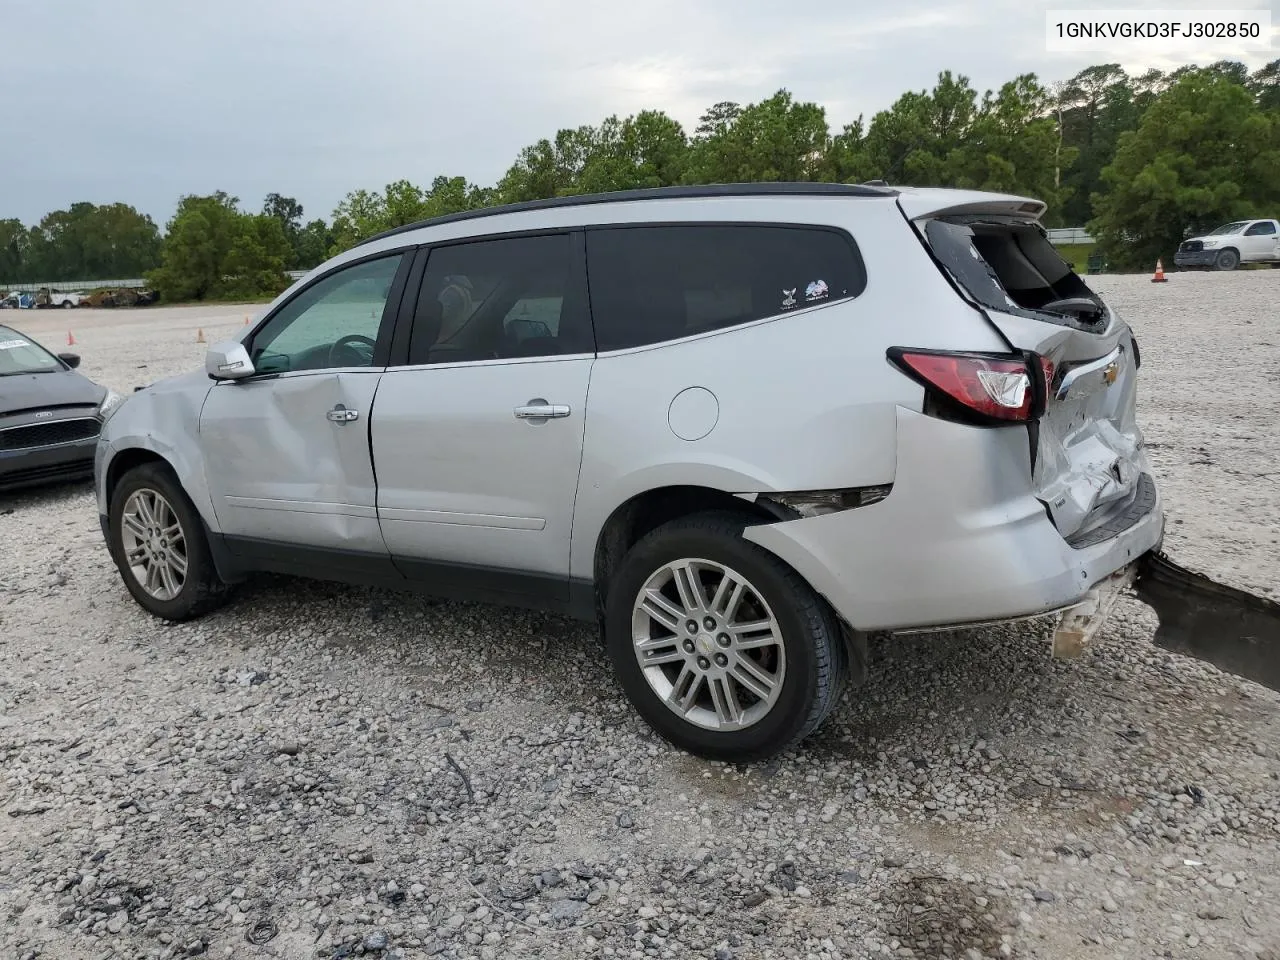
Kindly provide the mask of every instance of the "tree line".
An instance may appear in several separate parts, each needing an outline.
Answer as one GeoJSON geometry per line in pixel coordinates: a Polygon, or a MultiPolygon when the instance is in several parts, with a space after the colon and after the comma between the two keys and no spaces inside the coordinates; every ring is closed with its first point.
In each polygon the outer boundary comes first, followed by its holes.
{"type": "Polygon", "coordinates": [[[16,220],[0,220],[0,280],[76,280],[146,275],[167,300],[261,296],[282,289],[288,269],[307,269],[385,229],[428,218],[503,203],[633,188],[753,181],[886,181],[892,185],[948,186],[1031,195],[1049,203],[1046,225],[1087,226],[1108,258],[1120,268],[1144,268],[1171,253],[1185,236],[1243,216],[1276,215],[1280,200],[1280,59],[1252,73],[1232,60],[1132,76],[1115,63],[1089,67],[1066,82],[1048,86],[1028,73],[980,96],[966,77],[943,71],[931,90],[905,93],[886,110],[831,131],[824,109],[782,90],[756,104],[717,103],[707,109],[691,134],[665,112],[653,110],[560,131],[523,149],[499,182],[487,187],[458,176],[438,176],[425,187],[406,180],[348,194],[328,219],[305,220],[297,200],[272,192],[256,214],[225,193],[183,197],[163,236],[154,222],[127,205],[76,203],[28,228],[16,220]]]}

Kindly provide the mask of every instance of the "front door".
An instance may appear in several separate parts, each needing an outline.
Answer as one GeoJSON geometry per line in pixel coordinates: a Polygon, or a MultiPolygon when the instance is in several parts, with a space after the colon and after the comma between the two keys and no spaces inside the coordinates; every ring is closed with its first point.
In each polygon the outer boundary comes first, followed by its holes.
{"type": "Polygon", "coordinates": [[[1265,261],[1275,259],[1277,255],[1277,248],[1280,243],[1280,237],[1277,233],[1275,222],[1268,220],[1256,221],[1247,227],[1241,240],[1241,252],[1243,261],[1265,261]]]}
{"type": "Polygon", "coordinates": [[[321,278],[279,307],[246,342],[256,373],[245,380],[220,382],[210,391],[200,418],[201,440],[210,492],[221,531],[235,554],[266,559],[299,548],[319,548],[356,557],[387,557],[376,514],[376,489],[369,449],[370,416],[384,365],[391,319],[399,302],[388,303],[406,257],[396,253],[341,268],[321,278]]]}
{"type": "Polygon", "coordinates": [[[565,233],[480,241],[437,247],[430,252],[417,302],[407,355],[383,374],[372,424],[372,447],[378,478],[378,510],[383,536],[395,562],[406,576],[447,593],[554,607],[567,600],[570,533],[582,452],[587,393],[595,349],[586,301],[581,234],[565,233]]]}

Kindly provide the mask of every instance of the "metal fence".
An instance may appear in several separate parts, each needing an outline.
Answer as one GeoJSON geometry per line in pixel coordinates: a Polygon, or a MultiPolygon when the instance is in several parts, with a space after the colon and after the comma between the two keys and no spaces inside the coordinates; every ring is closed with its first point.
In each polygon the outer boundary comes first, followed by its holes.
{"type": "MultiPolygon", "coordinates": [[[[34,293],[43,288],[48,288],[52,291],[87,293],[95,289],[114,288],[144,288],[148,287],[147,280],[138,279],[90,280],[73,281],[8,283],[0,281],[0,290],[12,292],[27,292],[34,293]]],[[[306,275],[308,270],[285,271],[292,282],[306,275]]]]}
{"type": "Polygon", "coordinates": [[[1047,236],[1050,242],[1055,245],[1085,245],[1095,243],[1094,238],[1088,234],[1085,227],[1071,227],[1069,228],[1055,228],[1046,230],[1047,236]]]}
{"type": "Polygon", "coordinates": [[[11,291],[34,292],[46,287],[53,291],[86,293],[94,289],[109,288],[141,288],[147,285],[144,279],[126,279],[122,280],[63,281],[51,282],[9,283],[0,282],[0,289],[11,291]]]}

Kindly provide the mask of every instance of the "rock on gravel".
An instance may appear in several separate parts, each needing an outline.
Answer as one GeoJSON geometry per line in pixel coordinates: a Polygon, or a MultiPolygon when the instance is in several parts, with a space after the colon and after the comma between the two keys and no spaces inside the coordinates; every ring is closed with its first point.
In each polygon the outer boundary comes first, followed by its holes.
{"type": "MultiPolygon", "coordinates": [[[[5,499],[0,517],[0,938],[15,957],[337,957],[761,957],[1262,957],[1280,941],[1280,696],[1151,646],[1153,616],[1125,600],[1095,650],[1079,663],[1051,662],[1045,622],[873,642],[871,675],[809,743],[771,764],[747,767],[697,761],[666,746],[636,718],[609,675],[593,629],[540,615],[267,576],[240,587],[232,605],[200,621],[172,625],[149,618],[128,598],[104,550],[90,490],[79,485],[5,499]]],[[[1219,274],[1090,278],[1134,324],[1142,348],[1141,411],[1153,460],[1169,504],[1168,550],[1183,563],[1258,592],[1280,585],[1280,445],[1273,417],[1280,404],[1280,271],[1219,274]]],[[[244,308],[76,313],[84,372],[119,390],[201,363],[196,326],[211,340],[240,329],[244,308]]]]}

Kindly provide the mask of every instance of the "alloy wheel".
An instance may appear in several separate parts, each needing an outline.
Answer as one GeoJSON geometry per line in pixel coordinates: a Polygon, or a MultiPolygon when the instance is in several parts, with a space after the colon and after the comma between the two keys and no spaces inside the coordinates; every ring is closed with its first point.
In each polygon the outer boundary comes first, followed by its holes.
{"type": "Polygon", "coordinates": [[[123,506],[121,526],[121,544],[126,563],[133,575],[149,596],[161,601],[172,601],[179,595],[185,582],[188,568],[186,538],[180,521],[170,502],[158,490],[141,488],[132,493],[123,506]]]}
{"type": "Polygon", "coordinates": [[[728,731],[745,729],[763,719],[777,702],[785,679],[786,656],[781,629],[767,602],[745,577],[729,567],[711,560],[685,558],[663,565],[646,580],[633,603],[632,630],[634,653],[650,688],[667,707],[688,722],[707,730],[728,731]]]}

